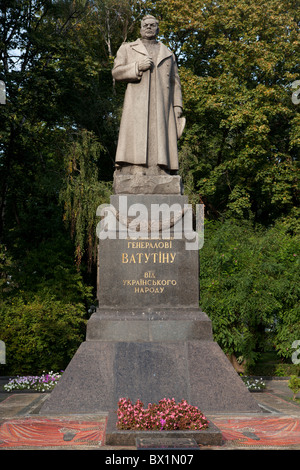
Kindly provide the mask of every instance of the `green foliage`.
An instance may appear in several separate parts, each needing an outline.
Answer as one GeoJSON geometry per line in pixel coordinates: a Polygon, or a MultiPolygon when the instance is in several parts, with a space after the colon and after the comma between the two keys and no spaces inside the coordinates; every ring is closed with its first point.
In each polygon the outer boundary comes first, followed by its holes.
{"type": "Polygon", "coordinates": [[[299,391],[300,393],[300,377],[298,377],[294,375],[292,375],[288,383],[289,388],[292,390],[293,394],[293,400],[296,400],[296,396],[299,391]]]}
{"type": "Polygon", "coordinates": [[[97,163],[102,152],[103,148],[92,133],[82,130],[80,135],[76,135],[67,152],[66,161],[67,172],[64,185],[60,194],[60,199],[64,206],[64,219],[70,227],[72,237],[75,242],[75,255],[77,266],[81,265],[83,255],[86,249],[87,253],[86,260],[89,272],[97,260],[97,247],[96,226],[97,222],[96,217],[96,212],[97,208],[100,204],[109,202],[109,197],[112,191],[111,184],[100,181],[97,163]]]}
{"type": "Polygon", "coordinates": [[[88,306],[92,299],[92,288],[85,283],[81,274],[75,267],[72,256],[73,246],[68,239],[58,236],[58,239],[51,239],[41,242],[37,248],[34,248],[27,253],[22,260],[17,260],[11,271],[10,285],[13,284],[8,291],[8,298],[18,294],[18,292],[23,291],[25,297],[34,295],[45,289],[58,299],[73,303],[83,303],[88,306]]]}
{"type": "MultiPolygon", "coordinates": [[[[289,377],[294,374],[299,375],[300,373],[300,366],[296,364],[285,363],[281,362],[272,363],[264,362],[263,357],[264,359],[264,354],[261,354],[258,362],[251,365],[249,364],[246,369],[247,374],[254,376],[260,376],[267,377],[265,376],[276,377],[289,377]]],[[[279,362],[283,360],[279,358],[279,362]]]]}
{"type": "Polygon", "coordinates": [[[83,304],[75,304],[62,300],[58,300],[46,289],[28,299],[28,295],[21,293],[10,301],[2,302],[0,306],[0,336],[6,347],[6,365],[1,366],[1,375],[8,375],[40,373],[44,370],[61,370],[65,368],[75,353],[77,348],[84,338],[84,322],[85,309],[83,304]]]}
{"type": "Polygon", "coordinates": [[[299,107],[292,103],[292,83],[300,77],[299,34],[299,9],[294,1],[270,0],[267,4],[261,0],[240,1],[228,0],[220,2],[162,0],[148,3],[148,8],[161,18],[161,35],[178,56],[184,99],[184,109],[187,119],[187,127],[181,142],[182,175],[187,185],[189,194],[205,203],[207,216],[211,218],[230,217],[250,218],[254,216],[259,223],[268,224],[282,216],[289,216],[298,212],[298,165],[300,124],[299,107]]]}
{"type": "Polygon", "coordinates": [[[278,354],[287,359],[292,355],[291,344],[300,337],[299,292],[299,237],[288,233],[283,224],[278,222],[275,226],[268,229],[253,227],[252,223],[229,220],[223,223],[217,222],[207,223],[205,227],[205,242],[200,254],[200,280],[201,306],[212,319],[215,339],[226,353],[245,357],[250,364],[259,357],[260,352],[275,348],[278,354]]]}
{"type": "MultiPolygon", "coordinates": [[[[119,97],[114,89],[111,74],[112,60],[100,27],[108,24],[107,17],[90,2],[74,1],[14,0],[0,4],[1,36],[0,79],[6,83],[7,95],[6,106],[0,106],[0,212],[1,266],[0,289],[1,327],[0,338],[6,342],[8,359],[7,372],[16,373],[65,367],[83,337],[83,326],[96,284],[89,272],[91,263],[95,261],[95,240],[93,223],[97,207],[108,192],[105,181],[111,179],[117,128],[116,109],[119,105],[119,97]],[[63,224],[63,219],[71,224],[72,239],[63,224]],[[14,336],[5,328],[12,323],[16,322],[14,336]],[[48,349],[49,353],[41,360],[41,354],[48,349]]],[[[114,42],[123,40],[119,35],[114,37],[114,42]]]]}
{"type": "Polygon", "coordinates": [[[6,365],[1,366],[0,374],[5,375],[25,374],[29,373],[34,374],[47,370],[60,370],[65,368],[79,346],[84,339],[87,314],[87,308],[93,300],[92,288],[87,285],[73,263],[73,246],[66,238],[61,235],[54,239],[49,239],[41,242],[38,246],[24,252],[22,257],[15,258],[9,254],[7,248],[1,245],[0,316],[0,339],[6,343],[6,365]]]}
{"type": "Polygon", "coordinates": [[[299,10],[297,2],[289,0],[247,1],[162,0],[158,1],[124,0],[87,1],[77,0],[11,0],[0,3],[0,79],[6,83],[7,94],[6,105],[0,105],[0,339],[8,341],[9,367],[18,373],[23,369],[54,369],[65,363],[81,337],[86,311],[93,298],[92,287],[96,287],[96,207],[109,199],[124,87],[114,85],[111,74],[113,59],[121,42],[137,38],[140,19],[144,13],[153,13],[160,17],[160,37],[175,53],[179,63],[187,125],[180,143],[180,170],[190,202],[206,204],[206,242],[201,253],[201,306],[212,317],[215,337],[226,352],[233,352],[253,363],[263,350],[273,347],[284,361],[290,361],[293,341],[300,338],[299,317],[299,238],[298,164],[300,126],[299,107],[292,102],[292,82],[300,78],[299,59],[299,10]],[[44,365],[39,366],[44,349],[41,341],[50,352],[44,365]],[[16,321],[15,337],[6,330],[16,321]],[[52,315],[53,325],[46,319],[52,315]]]}

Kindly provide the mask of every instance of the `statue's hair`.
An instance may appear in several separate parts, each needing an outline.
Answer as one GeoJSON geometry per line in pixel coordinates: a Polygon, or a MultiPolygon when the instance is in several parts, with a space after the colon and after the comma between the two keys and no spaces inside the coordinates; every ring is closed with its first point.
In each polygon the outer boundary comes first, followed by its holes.
{"type": "Polygon", "coordinates": [[[151,19],[155,20],[156,23],[159,24],[159,21],[152,15],[146,15],[142,18],[141,23],[142,23],[147,19],[151,19]]]}

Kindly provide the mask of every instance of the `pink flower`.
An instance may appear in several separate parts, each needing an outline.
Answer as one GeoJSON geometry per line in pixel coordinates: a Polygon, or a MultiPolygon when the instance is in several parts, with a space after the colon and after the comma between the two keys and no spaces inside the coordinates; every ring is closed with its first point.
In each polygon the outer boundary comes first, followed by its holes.
{"type": "Polygon", "coordinates": [[[164,419],[160,419],[161,429],[162,431],[166,423],[166,420],[164,419]]]}
{"type": "Polygon", "coordinates": [[[146,410],[143,404],[139,399],[134,406],[129,399],[121,398],[118,404],[119,408],[117,413],[118,417],[117,427],[120,429],[166,429],[199,429],[206,428],[209,422],[197,407],[189,405],[185,399],[176,405],[175,398],[169,399],[165,398],[160,400],[158,404],[153,404],[149,403],[146,410]]]}

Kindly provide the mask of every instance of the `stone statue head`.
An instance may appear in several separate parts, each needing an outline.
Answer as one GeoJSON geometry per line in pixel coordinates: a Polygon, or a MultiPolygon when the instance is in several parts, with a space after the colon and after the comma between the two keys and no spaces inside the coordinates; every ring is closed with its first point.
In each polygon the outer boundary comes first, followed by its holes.
{"type": "Polygon", "coordinates": [[[148,15],[144,16],[141,22],[141,37],[144,39],[155,39],[157,36],[159,32],[159,23],[157,19],[153,16],[151,15],[148,15]]]}

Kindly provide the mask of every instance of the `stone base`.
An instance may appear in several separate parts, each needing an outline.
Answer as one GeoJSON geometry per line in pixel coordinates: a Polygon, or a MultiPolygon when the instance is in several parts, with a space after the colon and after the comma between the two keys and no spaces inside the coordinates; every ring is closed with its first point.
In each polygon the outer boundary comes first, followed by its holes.
{"type": "Polygon", "coordinates": [[[184,309],[199,306],[199,254],[197,240],[198,235],[192,228],[192,211],[188,204],[188,198],[180,195],[154,195],[150,196],[140,195],[119,196],[113,195],[110,199],[111,203],[107,211],[106,230],[99,231],[100,237],[99,244],[98,295],[99,305],[111,307],[117,309],[132,308],[147,309],[167,309],[175,306],[184,309]]]}
{"type": "Polygon", "coordinates": [[[115,173],[113,186],[115,194],[164,194],[182,194],[183,192],[181,177],[177,175],[154,175],[148,176],[140,174],[128,175],[116,175],[115,173]]]}
{"type": "MultiPolygon", "coordinates": [[[[82,343],[57,385],[41,409],[40,415],[94,413],[117,410],[118,400],[124,396],[135,402],[139,399],[145,404],[157,402],[164,398],[173,398],[177,401],[184,399],[190,404],[196,406],[204,413],[235,413],[260,412],[259,406],[216,342],[208,340],[170,341],[115,341],[86,341],[82,343]]],[[[134,330],[134,322],[130,322],[134,330]]]]}
{"type": "Polygon", "coordinates": [[[154,310],[145,308],[144,310],[138,309],[119,310],[104,308],[96,311],[89,320],[87,326],[87,335],[86,337],[88,341],[101,341],[130,342],[134,341],[153,342],[162,342],[196,340],[213,340],[211,322],[207,315],[199,309],[194,308],[190,309],[172,308],[168,309],[154,310]]]}
{"type": "Polygon", "coordinates": [[[138,181],[144,195],[112,196],[110,212],[115,230],[109,229],[99,241],[98,297],[101,308],[88,320],[86,341],[82,343],[57,385],[41,409],[40,414],[84,414],[117,411],[119,398],[129,398],[135,403],[139,398],[146,406],[165,398],[173,398],[177,401],[184,399],[205,413],[260,412],[260,408],[218,345],[213,341],[211,321],[199,308],[199,254],[192,242],[196,233],[185,223],[190,220],[191,211],[186,208],[187,197],[179,195],[180,176],[163,176],[147,177],[139,175],[119,175],[123,182],[138,181]],[[158,205],[163,208],[162,225],[164,232],[172,227],[172,233],[166,237],[161,234],[155,238],[151,230],[151,239],[143,227],[134,237],[129,237],[129,228],[133,221],[127,226],[127,215],[137,217],[133,209],[137,203],[144,205],[139,224],[159,223],[160,215],[152,216],[152,211],[158,205]],[[165,195],[144,196],[160,180],[165,195]],[[173,220],[166,216],[165,209],[172,207],[173,220]],[[172,189],[177,195],[165,194],[172,189]],[[170,185],[165,183],[168,177],[170,185]]]}
{"type": "MultiPolygon", "coordinates": [[[[152,446],[148,444],[146,450],[155,449],[163,449],[162,443],[165,441],[170,440],[176,445],[176,440],[194,440],[198,445],[213,446],[211,445],[218,446],[222,445],[222,432],[214,423],[210,422],[209,426],[206,430],[184,431],[138,431],[134,430],[130,431],[118,430],[116,427],[116,413],[114,412],[109,413],[107,425],[105,444],[113,446],[135,446],[137,440],[152,440],[152,446]],[[154,445],[156,441],[158,444],[154,445]]],[[[179,444],[177,448],[180,450],[179,444]]]]}

